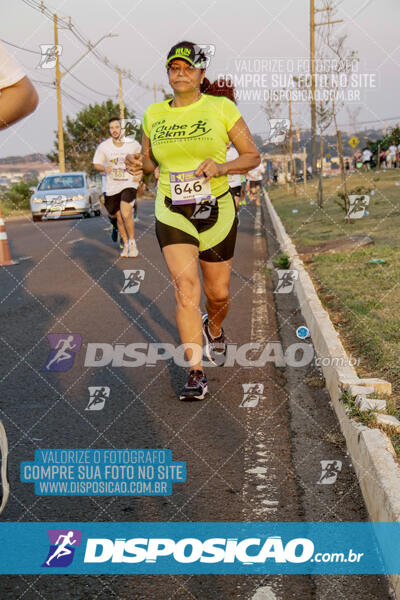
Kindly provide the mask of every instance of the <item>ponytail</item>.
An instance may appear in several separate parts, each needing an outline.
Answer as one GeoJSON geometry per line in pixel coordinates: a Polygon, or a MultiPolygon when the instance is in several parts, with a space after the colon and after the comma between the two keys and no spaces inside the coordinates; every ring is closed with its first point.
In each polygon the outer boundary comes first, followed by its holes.
{"type": "Polygon", "coordinates": [[[208,91],[211,85],[209,80],[205,77],[204,77],[203,81],[200,86],[200,92],[203,93],[209,93],[209,91],[208,91]]]}
{"type": "Polygon", "coordinates": [[[236,103],[235,92],[234,86],[232,81],[230,77],[219,76],[217,80],[212,83],[205,77],[200,87],[200,92],[215,96],[221,96],[226,97],[232,101],[232,102],[236,103]]]}

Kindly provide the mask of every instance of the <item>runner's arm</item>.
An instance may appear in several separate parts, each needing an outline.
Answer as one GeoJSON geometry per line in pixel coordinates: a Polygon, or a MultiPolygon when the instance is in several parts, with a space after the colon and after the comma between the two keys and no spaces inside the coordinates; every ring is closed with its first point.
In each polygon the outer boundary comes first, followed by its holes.
{"type": "Polygon", "coordinates": [[[10,86],[1,89],[0,100],[0,129],[6,128],[34,111],[38,104],[38,95],[35,88],[29,79],[25,76],[14,84],[10,86]]]}
{"type": "Polygon", "coordinates": [[[246,173],[260,164],[261,159],[257,148],[254,142],[251,134],[243,118],[240,118],[228,132],[229,137],[239,153],[239,157],[231,161],[223,163],[216,163],[213,159],[208,158],[200,164],[196,171],[196,176],[204,176],[207,183],[213,177],[231,174],[237,174],[246,173]]]}
{"type": "Polygon", "coordinates": [[[228,132],[229,138],[239,153],[239,157],[224,164],[224,174],[245,174],[260,164],[261,158],[250,132],[243,118],[240,118],[228,132]]]}
{"type": "Polygon", "coordinates": [[[110,166],[105,166],[101,164],[97,163],[94,163],[93,166],[95,169],[103,173],[109,173],[112,171],[112,167],[110,166]]]}
{"type": "Polygon", "coordinates": [[[141,154],[138,153],[134,154],[127,154],[125,161],[127,171],[132,175],[137,175],[142,171],[146,174],[152,173],[157,167],[157,163],[154,158],[151,149],[150,140],[144,132],[142,138],[142,143],[141,154]]]}

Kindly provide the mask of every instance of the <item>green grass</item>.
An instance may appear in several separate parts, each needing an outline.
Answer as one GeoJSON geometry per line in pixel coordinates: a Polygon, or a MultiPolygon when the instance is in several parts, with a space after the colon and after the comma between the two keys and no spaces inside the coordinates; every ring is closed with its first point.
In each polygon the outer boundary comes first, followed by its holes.
{"type": "Polygon", "coordinates": [[[376,416],[373,410],[361,411],[355,402],[356,397],[351,395],[349,392],[343,392],[341,398],[343,403],[348,409],[347,413],[349,417],[366,426],[373,427],[377,425],[376,416]]]}
{"type": "Polygon", "coordinates": [[[16,209],[11,206],[8,202],[0,202],[1,211],[3,217],[15,216],[26,215],[30,215],[31,213],[30,209],[16,209]]]}
{"type": "MultiPolygon", "coordinates": [[[[398,461],[400,460],[400,434],[392,427],[383,427],[379,426],[377,420],[375,412],[373,410],[361,411],[355,402],[356,397],[352,395],[348,391],[344,391],[341,396],[342,403],[347,407],[347,413],[350,418],[370,428],[377,428],[384,432],[390,438],[398,461]]],[[[396,408],[392,398],[385,397],[388,403],[386,412],[394,416],[399,417],[399,410],[396,408]]]]}
{"type": "Polygon", "coordinates": [[[316,200],[316,188],[307,185],[307,195],[302,194],[295,198],[282,187],[270,188],[270,197],[286,229],[297,247],[354,234],[365,233],[374,239],[374,245],[350,251],[314,256],[311,264],[305,264],[313,279],[322,302],[329,312],[347,351],[362,361],[356,368],[359,376],[382,377],[392,383],[395,400],[400,398],[400,187],[400,169],[373,174],[355,174],[348,177],[348,189],[361,187],[374,189],[375,193],[370,198],[369,215],[350,224],[345,223],[344,212],[336,202],[338,193],[341,189],[340,176],[324,180],[325,200],[323,210],[309,203],[316,200]],[[383,258],[386,264],[369,264],[370,258],[383,258]],[[298,213],[292,213],[292,208],[298,208],[298,213]]]}

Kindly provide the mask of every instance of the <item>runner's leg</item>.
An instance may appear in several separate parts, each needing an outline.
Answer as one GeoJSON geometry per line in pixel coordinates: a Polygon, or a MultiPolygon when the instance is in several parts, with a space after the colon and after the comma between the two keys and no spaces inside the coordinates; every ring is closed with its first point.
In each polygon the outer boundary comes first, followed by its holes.
{"type": "Polygon", "coordinates": [[[116,214],[117,221],[118,223],[118,227],[121,237],[125,246],[128,244],[128,236],[125,227],[125,223],[122,217],[121,212],[119,209],[116,214]]]}
{"type": "MultiPolygon", "coordinates": [[[[125,233],[129,241],[134,239],[134,224],[132,212],[132,208],[131,204],[127,202],[121,201],[120,210],[121,217],[123,220],[125,233]]],[[[124,236],[122,236],[125,244],[126,242],[124,236]]]]}
{"type": "Polygon", "coordinates": [[[213,337],[218,337],[221,332],[221,326],[229,310],[230,299],[229,288],[232,264],[232,259],[220,262],[208,262],[200,259],[200,264],[203,276],[203,288],[207,299],[206,306],[209,322],[209,331],[213,337]]]}
{"type": "MultiPolygon", "coordinates": [[[[171,244],[163,247],[163,253],[171,276],[175,291],[176,305],[176,321],[182,344],[188,343],[193,344],[197,344],[202,350],[202,321],[200,307],[201,286],[198,268],[198,249],[195,245],[189,244],[171,244]]],[[[190,369],[198,370],[202,370],[201,362],[202,352],[200,352],[200,356],[193,357],[193,351],[189,349],[186,355],[190,363],[190,369]]]]}

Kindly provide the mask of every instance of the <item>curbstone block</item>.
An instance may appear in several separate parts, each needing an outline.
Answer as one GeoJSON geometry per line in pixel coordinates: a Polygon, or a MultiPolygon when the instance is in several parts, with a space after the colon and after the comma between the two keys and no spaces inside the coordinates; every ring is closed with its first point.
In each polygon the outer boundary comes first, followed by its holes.
{"type": "Polygon", "coordinates": [[[356,403],[359,407],[361,411],[373,410],[378,412],[386,410],[387,405],[386,401],[374,398],[367,398],[361,394],[356,397],[356,403]]]}
{"type": "Polygon", "coordinates": [[[400,421],[395,417],[390,415],[384,414],[378,414],[377,417],[377,422],[384,427],[391,427],[395,428],[400,434],[400,421]]]}
{"type": "Polygon", "coordinates": [[[371,386],[374,388],[374,392],[383,394],[392,395],[392,387],[391,383],[379,378],[362,378],[362,385],[371,386]]]}

